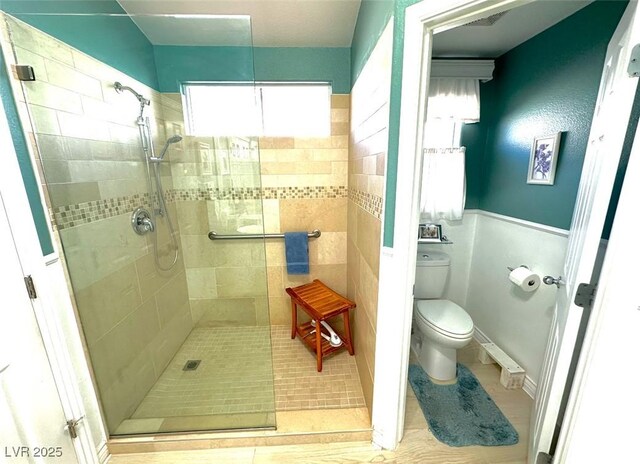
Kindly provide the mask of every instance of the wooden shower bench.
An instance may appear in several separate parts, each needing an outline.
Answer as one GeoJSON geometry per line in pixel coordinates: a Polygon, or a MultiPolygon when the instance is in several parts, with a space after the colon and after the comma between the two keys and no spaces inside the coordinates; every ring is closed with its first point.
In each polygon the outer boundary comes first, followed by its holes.
{"type": "Polygon", "coordinates": [[[317,367],[318,372],[322,371],[322,358],[346,347],[350,355],[355,355],[352,341],[349,317],[349,310],[356,307],[355,302],[347,299],[335,292],[318,279],[313,282],[292,288],[286,288],[286,292],[290,295],[292,306],[292,329],[291,336],[293,340],[298,333],[299,337],[310,349],[316,353],[317,367]],[[340,346],[334,347],[325,339],[321,335],[321,322],[341,314],[343,315],[344,325],[344,335],[337,332],[343,342],[340,346]],[[297,306],[302,308],[316,323],[315,327],[309,322],[297,325],[297,306]],[[311,334],[316,328],[315,337],[311,334]]]}

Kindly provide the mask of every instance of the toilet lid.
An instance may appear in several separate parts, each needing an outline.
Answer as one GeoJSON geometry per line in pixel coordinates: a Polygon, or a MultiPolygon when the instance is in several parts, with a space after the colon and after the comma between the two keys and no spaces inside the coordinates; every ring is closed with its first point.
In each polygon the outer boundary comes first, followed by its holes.
{"type": "Polygon", "coordinates": [[[455,335],[467,335],[473,331],[473,321],[467,312],[462,308],[456,304],[448,300],[420,300],[417,304],[418,313],[422,319],[440,331],[455,335]]]}

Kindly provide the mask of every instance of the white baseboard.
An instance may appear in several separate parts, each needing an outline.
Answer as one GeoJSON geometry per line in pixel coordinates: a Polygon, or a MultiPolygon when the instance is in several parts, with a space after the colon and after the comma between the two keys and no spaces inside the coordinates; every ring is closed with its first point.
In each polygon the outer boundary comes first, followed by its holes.
{"type": "Polygon", "coordinates": [[[109,459],[110,458],[110,454],[106,442],[104,442],[100,445],[99,445],[97,450],[98,458],[99,462],[102,464],[106,463],[109,459]]]}
{"type": "MultiPolygon", "coordinates": [[[[537,387],[536,383],[532,380],[530,376],[525,375],[525,379],[524,384],[522,388],[525,393],[533,399],[535,398],[537,387]]],[[[493,343],[493,341],[477,327],[474,327],[474,334],[473,336],[474,340],[480,344],[485,343],[493,343]]]]}
{"type": "Polygon", "coordinates": [[[527,375],[525,375],[525,378],[524,383],[522,388],[525,393],[533,399],[535,400],[535,398],[537,387],[536,383],[527,375]]]}

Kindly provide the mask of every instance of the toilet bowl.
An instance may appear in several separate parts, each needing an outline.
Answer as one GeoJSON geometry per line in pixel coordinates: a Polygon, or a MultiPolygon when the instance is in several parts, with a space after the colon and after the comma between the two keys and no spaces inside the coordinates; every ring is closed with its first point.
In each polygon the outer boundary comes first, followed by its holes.
{"type": "Polygon", "coordinates": [[[448,382],[456,379],[457,350],[467,345],[473,337],[474,327],[472,319],[465,310],[453,302],[441,298],[444,292],[450,261],[447,254],[440,252],[427,252],[418,254],[414,297],[413,326],[411,346],[421,366],[431,378],[440,382],[448,382]]]}
{"type": "Polygon", "coordinates": [[[459,306],[448,300],[417,300],[414,306],[415,341],[413,345],[419,362],[425,371],[431,378],[443,382],[455,379],[456,375],[457,350],[467,345],[473,337],[473,323],[469,315],[459,306]]]}

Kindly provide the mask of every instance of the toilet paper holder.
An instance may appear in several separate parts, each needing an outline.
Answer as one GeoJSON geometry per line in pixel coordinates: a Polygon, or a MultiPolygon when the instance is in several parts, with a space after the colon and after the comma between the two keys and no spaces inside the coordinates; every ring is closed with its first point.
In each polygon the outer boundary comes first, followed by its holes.
{"type": "MultiPolygon", "coordinates": [[[[516,269],[516,268],[508,266],[507,265],[507,269],[511,272],[515,269],[516,269]]],[[[523,267],[527,269],[531,269],[526,265],[522,265],[524,264],[521,265],[517,267],[523,267]]]]}
{"type": "Polygon", "coordinates": [[[557,288],[560,288],[560,286],[565,284],[564,279],[563,281],[562,276],[557,277],[559,278],[555,278],[552,276],[548,275],[542,278],[543,282],[543,283],[547,285],[556,285],[557,288]]]}

